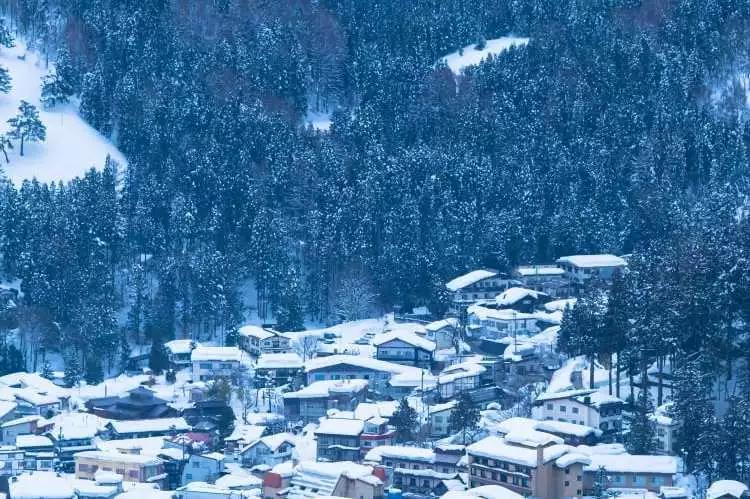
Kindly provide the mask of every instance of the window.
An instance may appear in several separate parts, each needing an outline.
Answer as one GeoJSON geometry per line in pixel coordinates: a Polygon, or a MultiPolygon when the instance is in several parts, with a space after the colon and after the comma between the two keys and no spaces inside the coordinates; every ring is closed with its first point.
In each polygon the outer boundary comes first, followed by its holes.
{"type": "Polygon", "coordinates": [[[192,480],[192,474],[188,473],[186,475],[186,479],[188,480],[192,480]]]}
{"type": "Polygon", "coordinates": [[[203,362],[199,364],[200,369],[207,370],[213,369],[212,368],[212,364],[210,363],[203,363],[203,362]]]}
{"type": "Polygon", "coordinates": [[[579,412],[579,411],[578,407],[572,407],[572,413],[574,414],[578,414],[579,412]]]}
{"type": "Polygon", "coordinates": [[[200,463],[198,461],[194,461],[192,467],[195,468],[200,468],[200,463]]]}
{"type": "Polygon", "coordinates": [[[645,485],[645,476],[641,475],[633,475],[633,484],[636,485],[645,485]]]}
{"type": "Polygon", "coordinates": [[[564,483],[565,488],[566,487],[569,487],[570,486],[570,482],[566,480],[564,483]]]}
{"type": "Polygon", "coordinates": [[[553,410],[553,404],[551,403],[547,403],[546,405],[546,409],[549,410],[553,410]]]}
{"type": "Polygon", "coordinates": [[[570,469],[568,468],[565,469],[565,473],[566,475],[570,474],[570,469]]]}
{"type": "Polygon", "coordinates": [[[559,408],[560,412],[566,412],[566,406],[562,405],[559,408]]]}

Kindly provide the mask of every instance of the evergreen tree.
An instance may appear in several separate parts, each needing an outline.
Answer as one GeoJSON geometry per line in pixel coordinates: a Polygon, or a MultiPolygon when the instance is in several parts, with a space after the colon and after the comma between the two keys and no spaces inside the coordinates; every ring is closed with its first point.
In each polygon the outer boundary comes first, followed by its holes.
{"type": "Polygon", "coordinates": [[[169,367],[168,355],[163,343],[155,339],[152,343],[148,364],[150,369],[156,374],[160,374],[169,367]]]}
{"type": "Polygon", "coordinates": [[[97,356],[92,354],[86,361],[86,366],[84,375],[84,379],[87,384],[91,385],[100,384],[104,379],[104,374],[101,359],[97,356]]]}
{"type": "Polygon", "coordinates": [[[40,375],[46,379],[51,380],[53,379],[54,375],[51,364],[50,365],[49,361],[45,360],[42,366],[41,370],[40,375]]]}
{"type": "Polygon", "coordinates": [[[56,72],[52,72],[45,76],[43,79],[40,99],[45,109],[51,109],[60,104],[67,103],[73,92],[71,88],[60,78],[56,72]]]}
{"type": "Polygon", "coordinates": [[[8,151],[13,149],[13,144],[8,135],[6,134],[0,134],[0,152],[2,152],[7,164],[10,163],[8,155],[8,151]]]}
{"type": "Polygon", "coordinates": [[[12,79],[9,72],[7,68],[0,66],[0,93],[5,93],[5,94],[9,93],[12,88],[12,79]]]}
{"type": "Polygon", "coordinates": [[[475,430],[480,419],[480,412],[467,392],[461,392],[456,406],[450,415],[448,423],[451,431],[460,432],[462,436],[462,444],[467,445],[467,433],[471,433],[475,430]]]}
{"type": "Polygon", "coordinates": [[[68,355],[65,363],[64,380],[67,386],[72,387],[76,386],[79,384],[81,377],[81,371],[77,352],[73,352],[68,355]]]}
{"type": "Polygon", "coordinates": [[[10,139],[20,140],[20,155],[24,157],[24,144],[28,141],[44,141],[46,138],[46,126],[41,122],[37,108],[22,99],[19,109],[18,115],[7,120],[11,128],[7,135],[10,139]]]}
{"type": "Polygon", "coordinates": [[[6,24],[3,18],[0,22],[0,45],[7,48],[11,48],[15,46],[14,38],[9,28],[6,24]]]}
{"type": "Polygon", "coordinates": [[[409,405],[407,399],[403,398],[400,402],[398,407],[391,418],[391,422],[396,429],[399,440],[403,442],[408,442],[414,440],[414,434],[418,425],[418,416],[416,410],[409,405]]]}
{"type": "Polygon", "coordinates": [[[629,422],[629,428],[628,432],[625,436],[625,441],[628,451],[633,454],[651,454],[655,450],[657,445],[656,434],[656,424],[653,418],[654,414],[654,408],[652,403],[650,394],[648,390],[641,390],[633,406],[632,413],[629,422]]]}

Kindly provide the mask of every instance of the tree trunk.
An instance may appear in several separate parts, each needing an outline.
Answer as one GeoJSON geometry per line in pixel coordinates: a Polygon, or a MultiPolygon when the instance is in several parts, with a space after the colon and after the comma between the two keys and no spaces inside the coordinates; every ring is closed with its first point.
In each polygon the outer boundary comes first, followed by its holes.
{"type": "Polygon", "coordinates": [[[20,156],[24,157],[24,135],[21,135],[20,138],[20,156]]]}
{"type": "Polygon", "coordinates": [[[658,381],[657,402],[657,406],[661,406],[663,402],[663,383],[664,361],[664,357],[660,356],[657,360],[658,372],[658,381]]]}
{"type": "Polygon", "coordinates": [[[615,384],[615,388],[616,392],[615,393],[616,397],[620,398],[620,377],[621,373],[620,358],[620,354],[618,351],[617,355],[616,376],[615,384]]]}
{"type": "Polygon", "coordinates": [[[609,354],[608,373],[608,391],[609,395],[613,395],[613,386],[612,359],[613,357],[611,353],[609,354]]]}
{"type": "Polygon", "coordinates": [[[590,358],[589,375],[589,387],[590,389],[594,389],[594,379],[595,361],[595,357],[593,354],[590,358]]]}

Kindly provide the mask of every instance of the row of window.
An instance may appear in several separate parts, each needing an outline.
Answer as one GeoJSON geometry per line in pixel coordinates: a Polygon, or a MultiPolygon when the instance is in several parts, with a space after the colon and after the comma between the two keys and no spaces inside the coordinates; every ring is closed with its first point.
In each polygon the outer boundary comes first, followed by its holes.
{"type": "Polygon", "coordinates": [[[488,478],[494,481],[502,483],[511,484],[517,487],[530,488],[529,479],[516,476],[510,476],[504,473],[471,467],[471,474],[483,478],[488,478]]]}
{"type": "Polygon", "coordinates": [[[493,467],[501,469],[508,471],[513,471],[518,473],[522,473],[531,476],[531,468],[526,466],[519,465],[497,460],[490,459],[482,457],[477,457],[474,459],[474,463],[489,467],[493,467]]]}

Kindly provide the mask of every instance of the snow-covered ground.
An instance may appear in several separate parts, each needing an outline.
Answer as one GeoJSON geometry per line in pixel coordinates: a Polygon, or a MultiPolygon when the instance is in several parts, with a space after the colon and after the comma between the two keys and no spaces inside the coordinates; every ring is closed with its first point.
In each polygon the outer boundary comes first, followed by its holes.
{"type": "Polygon", "coordinates": [[[469,66],[478,65],[490,55],[495,55],[499,54],[513,46],[524,46],[529,42],[529,38],[506,36],[495,39],[487,40],[484,48],[480,50],[476,49],[476,44],[467,45],[460,50],[444,56],[441,60],[446,63],[453,73],[460,74],[463,69],[469,66]]]}
{"type": "Polygon", "coordinates": [[[101,168],[108,154],[122,166],[126,164],[124,157],[112,143],[87,124],[78,114],[77,107],[74,103],[58,106],[53,110],[45,111],[40,104],[41,80],[48,70],[35,52],[27,51],[25,43],[21,40],[16,40],[16,47],[0,49],[0,64],[9,69],[12,80],[12,89],[9,94],[0,94],[0,133],[7,130],[6,120],[17,114],[18,107],[22,99],[36,106],[40,111],[40,116],[47,129],[47,137],[44,143],[25,143],[25,154],[22,158],[18,147],[9,153],[10,163],[5,165],[4,158],[0,159],[0,164],[7,175],[16,185],[20,185],[23,180],[35,177],[41,181],[48,182],[61,180],[67,181],[83,174],[92,167],[101,168]]]}
{"type": "Polygon", "coordinates": [[[331,118],[331,112],[322,112],[318,111],[308,110],[307,114],[305,118],[305,124],[313,127],[313,129],[320,131],[328,131],[332,123],[331,118]]]}

